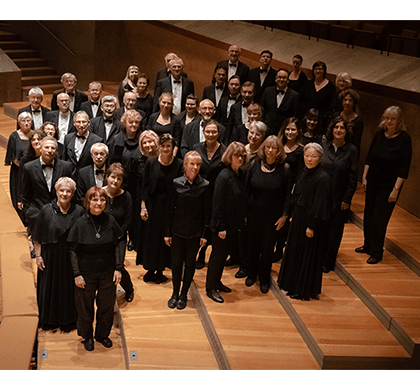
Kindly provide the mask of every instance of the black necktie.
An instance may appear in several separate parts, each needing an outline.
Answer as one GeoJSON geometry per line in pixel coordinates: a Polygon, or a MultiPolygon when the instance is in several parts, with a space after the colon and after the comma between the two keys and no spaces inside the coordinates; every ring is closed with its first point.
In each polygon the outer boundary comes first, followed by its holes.
{"type": "Polygon", "coordinates": [[[44,169],[48,167],[52,169],[53,169],[53,163],[49,164],[42,164],[42,169],[44,169]]]}
{"type": "Polygon", "coordinates": [[[99,104],[99,102],[95,102],[91,101],[91,105],[95,105],[98,106],[99,104]]]}
{"type": "Polygon", "coordinates": [[[95,175],[102,174],[104,174],[106,172],[102,169],[103,170],[97,169],[95,171],[95,175]]]}
{"type": "Polygon", "coordinates": [[[177,84],[181,84],[181,80],[174,80],[173,82],[177,84]]]}

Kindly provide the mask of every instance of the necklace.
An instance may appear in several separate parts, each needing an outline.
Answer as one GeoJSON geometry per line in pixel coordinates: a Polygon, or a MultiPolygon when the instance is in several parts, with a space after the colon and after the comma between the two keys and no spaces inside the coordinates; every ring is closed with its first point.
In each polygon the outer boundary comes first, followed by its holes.
{"type": "Polygon", "coordinates": [[[93,227],[95,231],[95,237],[98,239],[102,238],[101,237],[100,231],[102,224],[102,218],[101,216],[101,221],[98,229],[96,229],[96,227],[92,218],[91,216],[90,218],[92,222],[93,227]]]}
{"type": "Polygon", "coordinates": [[[269,164],[265,161],[262,161],[263,167],[268,171],[273,171],[276,167],[276,162],[272,163],[273,164],[269,164]]]}

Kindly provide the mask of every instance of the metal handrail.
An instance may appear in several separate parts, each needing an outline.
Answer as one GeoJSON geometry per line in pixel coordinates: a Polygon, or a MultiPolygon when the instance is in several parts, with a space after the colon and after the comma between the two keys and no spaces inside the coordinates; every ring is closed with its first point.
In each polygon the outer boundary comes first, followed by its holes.
{"type": "Polygon", "coordinates": [[[78,56],[70,50],[59,38],[44,25],[39,21],[35,21],[40,25],[52,36],[73,56],[76,57],[78,56]]]}

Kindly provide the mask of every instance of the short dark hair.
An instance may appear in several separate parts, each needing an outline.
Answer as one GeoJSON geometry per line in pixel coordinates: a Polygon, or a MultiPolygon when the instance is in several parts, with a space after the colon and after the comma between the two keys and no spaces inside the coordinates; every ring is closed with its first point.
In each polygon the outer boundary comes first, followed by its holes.
{"type": "Polygon", "coordinates": [[[266,53],[268,53],[270,56],[271,59],[273,57],[273,53],[269,50],[264,50],[260,53],[260,57],[261,56],[266,53]]]}
{"type": "Polygon", "coordinates": [[[167,141],[170,141],[173,147],[177,146],[175,138],[172,135],[168,133],[163,133],[159,138],[159,145],[161,145],[167,141]]]}
{"type": "Polygon", "coordinates": [[[303,58],[300,54],[298,54],[296,55],[291,59],[297,58],[295,59],[299,59],[302,63],[303,62],[303,58]]]}
{"type": "Polygon", "coordinates": [[[313,64],[312,69],[313,74],[317,66],[318,67],[322,67],[324,72],[323,75],[324,79],[325,78],[327,71],[327,67],[325,63],[326,62],[321,61],[317,61],[313,64]]]}
{"type": "Polygon", "coordinates": [[[360,100],[360,95],[353,89],[349,88],[339,93],[339,100],[342,102],[347,95],[350,95],[353,100],[354,104],[353,105],[353,110],[355,110],[360,100]]]}
{"type": "Polygon", "coordinates": [[[333,132],[334,127],[339,123],[342,121],[346,131],[345,140],[346,142],[350,140],[352,138],[353,134],[352,125],[348,120],[344,119],[340,116],[336,116],[331,122],[328,126],[328,127],[326,131],[326,136],[327,140],[331,141],[334,139],[333,132]]]}
{"type": "Polygon", "coordinates": [[[124,180],[125,172],[125,171],[121,163],[117,162],[113,162],[108,168],[106,172],[105,177],[107,178],[114,172],[120,175],[124,180]]]}
{"type": "Polygon", "coordinates": [[[143,73],[139,73],[137,77],[137,81],[140,78],[145,78],[146,80],[147,86],[149,85],[150,81],[150,80],[147,74],[142,72],[143,73]]]}
{"type": "Polygon", "coordinates": [[[96,195],[105,198],[106,202],[106,205],[108,205],[109,198],[106,193],[104,189],[100,187],[94,186],[95,187],[91,187],[86,193],[84,200],[84,206],[87,212],[88,211],[90,210],[90,202],[92,198],[96,195]]]}

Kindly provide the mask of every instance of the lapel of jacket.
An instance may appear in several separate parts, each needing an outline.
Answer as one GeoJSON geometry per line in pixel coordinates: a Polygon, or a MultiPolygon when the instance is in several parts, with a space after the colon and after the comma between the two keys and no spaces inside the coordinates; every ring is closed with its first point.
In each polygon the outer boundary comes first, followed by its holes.
{"type": "MultiPolygon", "coordinates": [[[[48,187],[41,164],[40,159],[38,158],[35,163],[34,166],[35,167],[34,170],[35,174],[39,179],[47,191],[48,191],[48,187]]],[[[54,169],[53,172],[54,174],[54,169]]]]}

